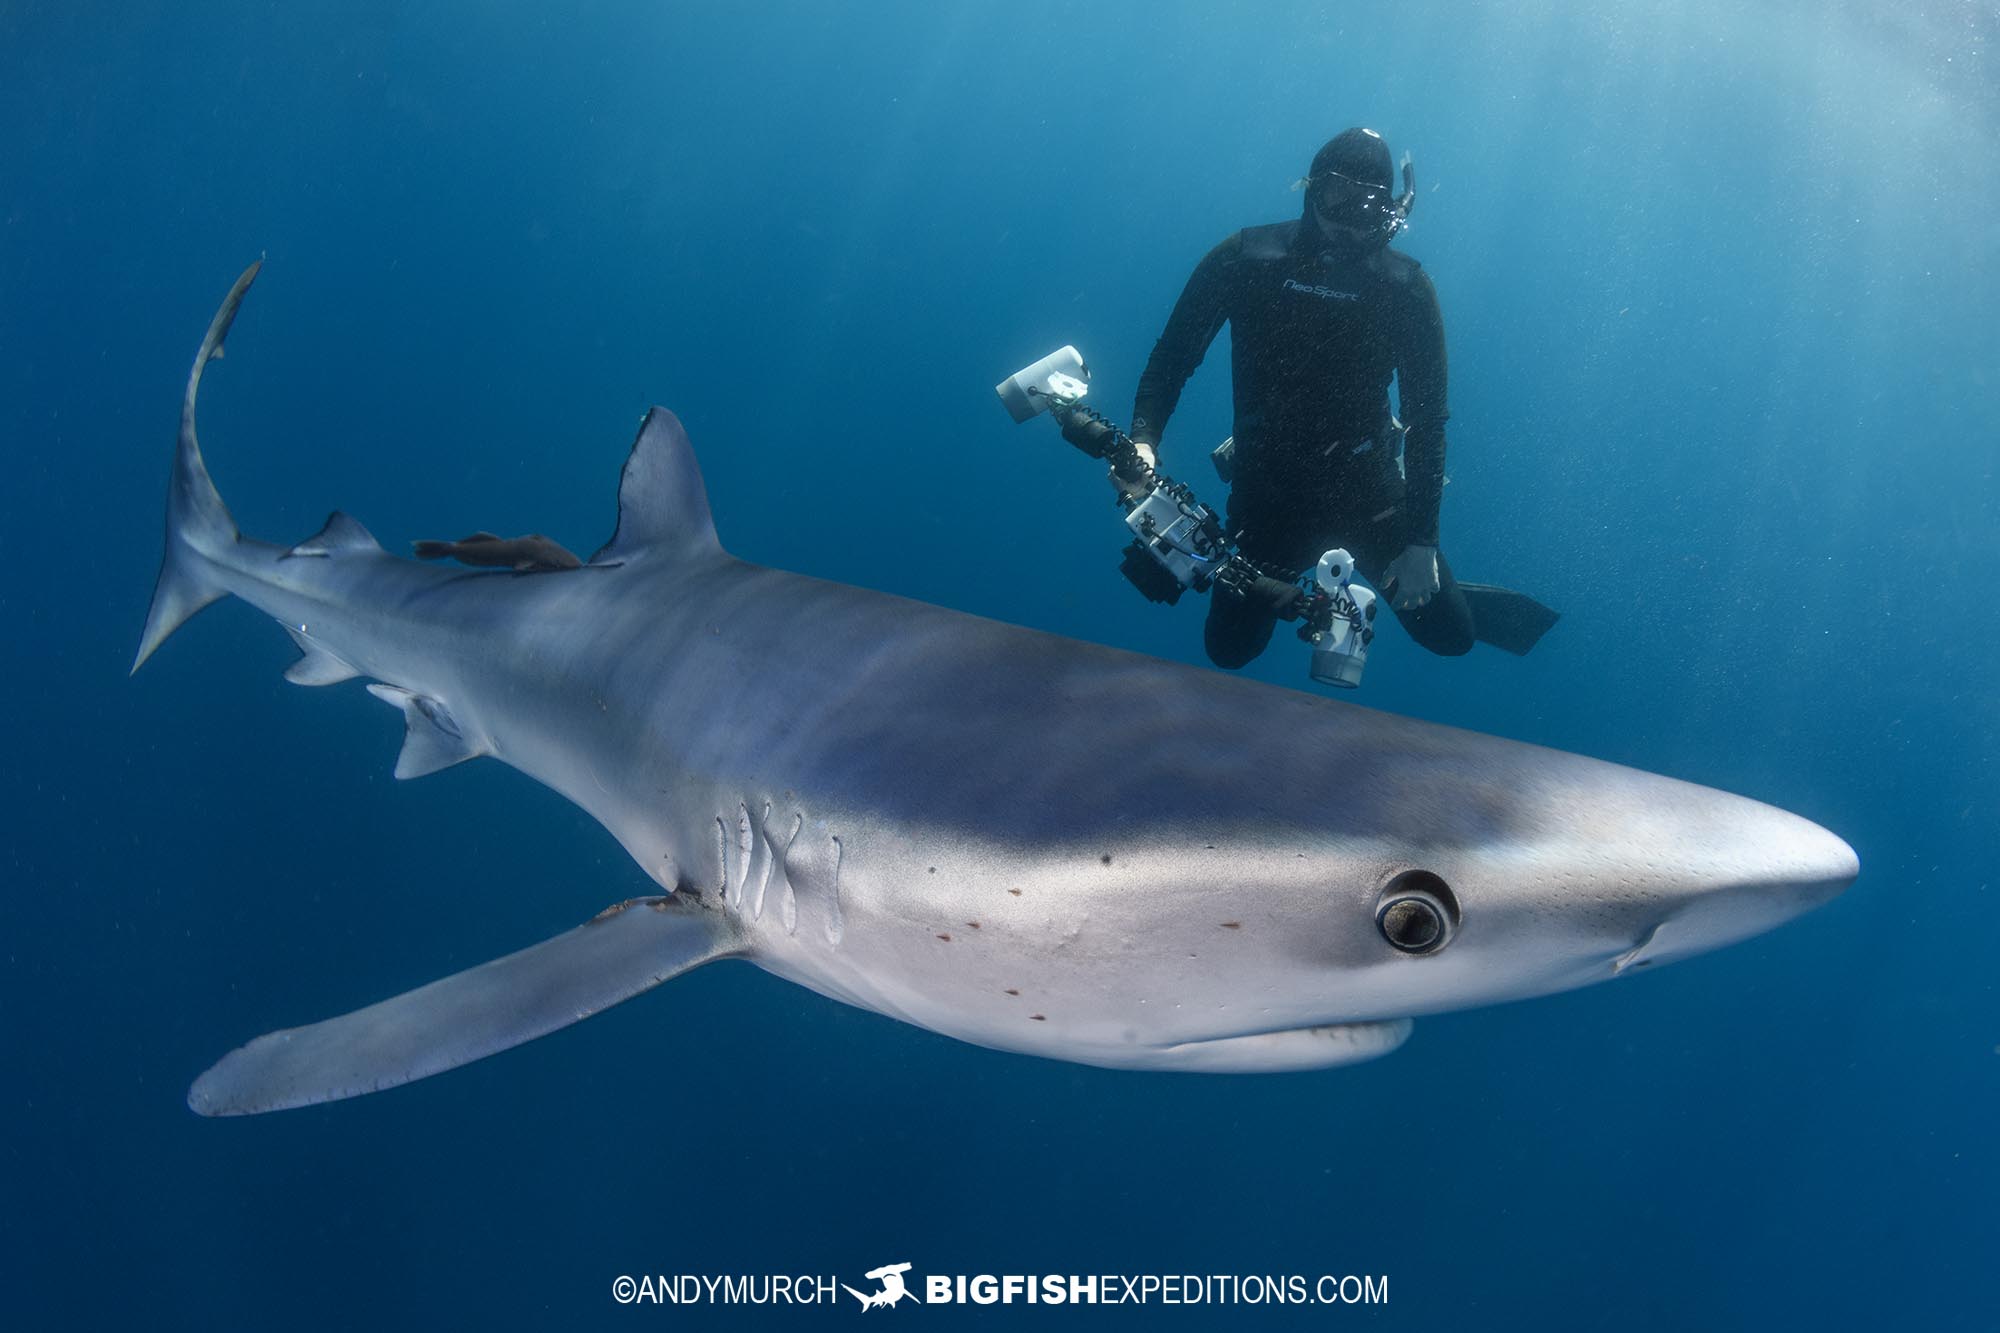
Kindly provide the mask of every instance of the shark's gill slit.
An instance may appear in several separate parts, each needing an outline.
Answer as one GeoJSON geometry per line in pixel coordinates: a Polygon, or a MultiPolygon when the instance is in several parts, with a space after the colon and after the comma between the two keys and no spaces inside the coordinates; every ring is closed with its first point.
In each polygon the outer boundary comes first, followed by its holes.
{"type": "Polygon", "coordinates": [[[783,849],[774,849],[775,858],[779,863],[779,897],[778,908],[781,921],[788,936],[795,934],[797,921],[797,901],[789,870],[791,854],[803,828],[803,813],[795,813],[791,830],[783,849]]]}
{"type": "Polygon", "coordinates": [[[753,834],[751,818],[747,804],[739,802],[736,818],[736,847],[738,855],[736,866],[736,893],[735,906],[743,906],[749,891],[750,865],[753,848],[753,834]]]}
{"type": "Polygon", "coordinates": [[[828,943],[838,945],[844,936],[844,921],[841,900],[841,873],[844,856],[843,843],[838,835],[832,835],[830,839],[832,848],[832,867],[827,886],[825,932],[828,943]]]}
{"type": "Polygon", "coordinates": [[[752,920],[761,919],[776,852],[771,840],[770,825],[772,806],[769,801],[764,801],[761,814],[755,821],[756,828],[750,864],[746,873],[746,887],[747,911],[752,920]]]}

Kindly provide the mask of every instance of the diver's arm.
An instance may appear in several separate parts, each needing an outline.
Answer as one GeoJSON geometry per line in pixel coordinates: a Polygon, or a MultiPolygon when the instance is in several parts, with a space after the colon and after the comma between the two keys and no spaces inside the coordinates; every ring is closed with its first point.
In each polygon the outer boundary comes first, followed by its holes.
{"type": "Polygon", "coordinates": [[[1194,269],[1138,382],[1130,430],[1132,439],[1155,454],[1166,424],[1176,406],[1185,383],[1199,365],[1228,315],[1226,296],[1230,270],[1240,247],[1239,236],[1233,235],[1211,250],[1194,269]]]}
{"type": "Polygon", "coordinates": [[[1442,320],[1433,283],[1421,269],[1413,270],[1403,295],[1397,354],[1398,406],[1406,431],[1404,442],[1406,542],[1435,547],[1438,543],[1441,500],[1445,476],[1447,401],[1447,364],[1442,320]]]}

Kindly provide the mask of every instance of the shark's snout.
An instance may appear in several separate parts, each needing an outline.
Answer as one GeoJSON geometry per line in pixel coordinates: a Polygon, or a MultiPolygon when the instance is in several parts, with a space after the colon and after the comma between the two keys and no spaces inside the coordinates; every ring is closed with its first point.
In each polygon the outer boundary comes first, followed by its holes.
{"type": "Polygon", "coordinates": [[[1711,951],[1770,930],[1837,897],[1859,874],[1858,856],[1843,839],[1811,821],[1768,806],[1756,805],[1757,818],[1736,824],[1735,836],[1717,850],[1718,856],[1698,874],[1699,887],[1676,902],[1628,950],[1611,961],[1614,974],[1711,951]]]}

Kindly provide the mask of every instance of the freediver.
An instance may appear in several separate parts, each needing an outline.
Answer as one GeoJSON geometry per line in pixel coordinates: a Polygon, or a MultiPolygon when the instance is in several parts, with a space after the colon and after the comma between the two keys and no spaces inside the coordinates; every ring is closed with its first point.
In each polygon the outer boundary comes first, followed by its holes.
{"type": "MultiPolygon", "coordinates": [[[[1377,131],[1353,127],[1326,143],[1312,160],[1299,219],[1243,229],[1220,242],[1194,269],[1139,380],[1130,433],[1146,466],[1154,466],[1165,427],[1185,386],[1225,321],[1231,326],[1234,433],[1216,459],[1230,490],[1226,527],[1242,555],[1279,580],[1291,581],[1330,547],[1346,547],[1362,575],[1384,594],[1412,639],[1438,655],[1466,654],[1477,639],[1521,655],[1557,620],[1557,613],[1518,592],[1457,581],[1439,546],[1439,513],[1445,478],[1447,371],[1443,326],[1434,286],[1415,259],[1389,247],[1413,204],[1413,174],[1405,158],[1403,195],[1394,195],[1390,149],[1377,131]],[[1394,377],[1400,420],[1391,411],[1387,390],[1394,377]]],[[[1208,656],[1220,667],[1240,669],[1266,648],[1278,618],[1296,619],[1305,596],[1294,598],[1212,596],[1203,639],[1208,656]]]]}

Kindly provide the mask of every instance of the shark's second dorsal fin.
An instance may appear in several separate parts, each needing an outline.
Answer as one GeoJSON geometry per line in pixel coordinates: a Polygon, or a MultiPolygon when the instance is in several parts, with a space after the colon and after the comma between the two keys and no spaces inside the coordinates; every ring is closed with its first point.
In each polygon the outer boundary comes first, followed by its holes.
{"type": "Polygon", "coordinates": [[[362,524],[342,511],[334,511],[319,532],[289,549],[282,558],[314,557],[325,558],[343,551],[380,552],[382,548],[362,524]]]}
{"type": "Polygon", "coordinates": [[[700,469],[683,426],[673,412],[654,406],[647,415],[622,471],[618,500],[618,523],[611,540],[591,557],[591,564],[624,563],[646,558],[689,558],[721,553],[700,469]]]}

